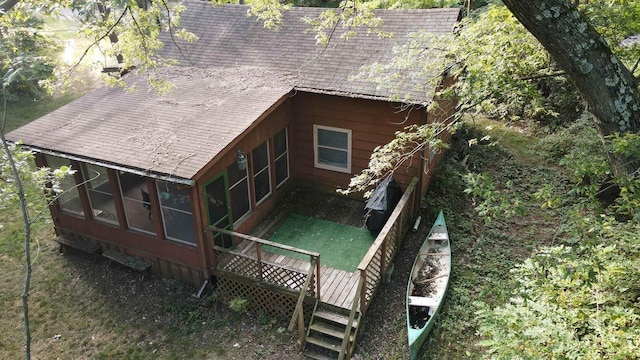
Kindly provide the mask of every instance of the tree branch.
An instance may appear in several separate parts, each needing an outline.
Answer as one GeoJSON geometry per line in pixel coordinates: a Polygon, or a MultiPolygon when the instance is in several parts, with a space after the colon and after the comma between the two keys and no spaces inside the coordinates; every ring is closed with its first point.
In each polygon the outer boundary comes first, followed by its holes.
{"type": "Polygon", "coordinates": [[[0,13],[5,13],[14,7],[19,1],[20,0],[7,0],[1,3],[0,4],[0,13]]]}
{"type": "Polygon", "coordinates": [[[178,45],[174,37],[173,28],[171,21],[171,13],[169,8],[165,0],[161,0],[161,2],[166,11],[168,20],[169,33],[173,44],[177,48],[180,55],[188,61],[190,65],[195,66],[195,65],[191,59],[191,58],[187,56],[183,53],[183,49],[178,45]]]}
{"type": "Polygon", "coordinates": [[[634,72],[635,74],[635,72],[640,64],[640,56],[636,61],[632,69],[631,70],[632,75],[634,72]]]}
{"type": "Polygon", "coordinates": [[[567,75],[565,71],[557,71],[552,73],[544,74],[540,74],[527,77],[519,78],[519,80],[526,81],[531,80],[535,80],[552,77],[567,75]]]}
{"type": "Polygon", "coordinates": [[[149,54],[150,52],[146,44],[146,43],[145,39],[147,35],[145,35],[138,23],[137,20],[134,15],[133,12],[129,12],[129,14],[134,23],[135,26],[141,36],[141,41],[143,49],[145,53],[145,54],[149,54]]]}
{"type": "MultiPolygon", "coordinates": [[[[29,312],[28,301],[31,280],[32,266],[30,249],[31,243],[31,231],[26,197],[19,174],[18,168],[9,148],[9,145],[4,135],[4,131],[0,131],[0,140],[2,147],[6,153],[9,164],[14,176],[22,215],[24,233],[25,269],[25,280],[23,290],[21,297],[23,312],[23,319],[25,338],[25,360],[31,360],[31,336],[29,312]]],[[[3,115],[3,122],[6,118],[6,98],[5,85],[2,89],[3,104],[4,106],[3,115]]]]}
{"type": "Polygon", "coordinates": [[[79,59],[71,68],[69,72],[71,72],[77,68],[88,53],[88,52],[91,48],[110,35],[115,28],[121,21],[122,20],[129,9],[129,6],[127,6],[117,20],[101,37],[97,39],[91,44],[86,48],[84,52],[79,59]]]}

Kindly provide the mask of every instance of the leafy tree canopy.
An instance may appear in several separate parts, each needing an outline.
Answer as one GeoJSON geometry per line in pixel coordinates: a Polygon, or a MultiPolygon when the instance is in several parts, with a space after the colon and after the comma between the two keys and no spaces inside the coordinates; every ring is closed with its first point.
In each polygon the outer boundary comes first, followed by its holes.
{"type": "Polygon", "coordinates": [[[171,33],[172,38],[180,38],[190,41],[195,40],[195,36],[179,26],[179,15],[186,9],[183,5],[165,0],[154,1],[140,0],[114,0],[92,1],[64,0],[23,0],[19,1],[6,1],[0,4],[0,36],[3,40],[0,49],[1,64],[0,71],[9,94],[15,94],[12,98],[22,93],[37,97],[61,84],[91,50],[96,49],[103,55],[104,61],[98,65],[108,73],[115,71],[118,76],[103,76],[104,80],[112,84],[120,83],[119,74],[133,70],[148,73],[149,81],[161,91],[170,91],[170,84],[154,74],[156,68],[170,64],[172,60],[159,58],[158,51],[163,45],[158,39],[159,32],[166,31],[171,33]],[[74,14],[83,23],[78,32],[92,43],[74,65],[68,66],[60,62],[55,56],[55,51],[60,48],[51,35],[43,30],[41,18],[47,16],[58,15],[65,10],[74,14]]]}

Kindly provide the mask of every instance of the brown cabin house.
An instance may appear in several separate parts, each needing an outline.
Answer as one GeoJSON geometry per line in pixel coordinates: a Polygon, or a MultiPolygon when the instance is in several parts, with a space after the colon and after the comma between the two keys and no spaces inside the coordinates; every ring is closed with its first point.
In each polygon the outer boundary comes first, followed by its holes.
{"type": "MultiPolygon", "coordinates": [[[[56,167],[68,164],[79,171],[64,184],[68,190],[50,207],[56,232],[61,240],[94,244],[95,250],[129,265],[199,285],[216,277],[223,278],[231,255],[258,267],[250,273],[264,279],[267,275],[261,256],[260,241],[246,235],[267,216],[290,187],[299,183],[332,193],[347,186],[351,178],[367,167],[373,149],[392,140],[395,132],[409,125],[446,121],[456,105],[453,100],[433,100],[433,89],[418,91],[391,84],[387,90],[362,80],[352,81],[362,65],[391,58],[393,47],[406,41],[408,32],[422,30],[443,34],[451,33],[459,15],[458,9],[406,10],[382,10],[377,13],[384,21],[383,30],[394,33],[393,39],[361,34],[350,40],[340,39],[341,27],[325,49],[317,44],[301,18],[317,16],[322,9],[295,7],[284,13],[282,25],[278,31],[265,29],[259,21],[246,16],[247,8],[239,5],[213,6],[208,2],[188,1],[181,25],[198,36],[198,42],[172,44],[167,34],[165,55],[181,61],[162,73],[176,85],[172,95],[161,95],[149,88],[145,75],[124,77],[127,83],[139,89],[131,93],[119,88],[103,87],[8,134],[8,139],[35,151],[38,165],[56,167]],[[243,241],[257,241],[258,251],[252,256],[232,252],[243,241]],[[413,94],[410,108],[396,101],[397,94],[413,94]],[[434,112],[424,111],[431,101],[439,101],[441,106],[434,112]]],[[[426,190],[439,154],[427,151],[399,169],[393,176],[405,192],[411,185],[413,207],[426,190]]],[[[306,295],[320,298],[320,264],[317,273],[302,286],[301,302],[282,300],[298,310],[306,295]]],[[[344,303],[362,313],[374,287],[366,285],[360,306],[357,297],[344,303]]],[[[379,274],[389,262],[374,254],[379,274]]],[[[246,294],[232,286],[231,296],[246,294]]],[[[404,222],[410,221],[416,211],[409,211],[404,222]]]]}

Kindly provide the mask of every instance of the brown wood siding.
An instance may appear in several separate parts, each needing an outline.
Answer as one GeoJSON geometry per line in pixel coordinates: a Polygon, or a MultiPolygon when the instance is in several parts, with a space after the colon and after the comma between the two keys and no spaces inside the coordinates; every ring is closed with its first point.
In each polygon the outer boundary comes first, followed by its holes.
{"type": "MultiPolygon", "coordinates": [[[[122,198],[120,193],[115,170],[108,170],[109,179],[113,186],[113,193],[119,225],[112,225],[93,220],[90,204],[86,190],[86,186],[82,185],[78,186],[78,190],[85,214],[85,219],[62,212],[56,202],[52,203],[50,209],[54,223],[56,234],[71,233],[98,241],[103,249],[113,248],[126,254],[143,257],[151,261],[155,270],[160,270],[157,265],[159,261],[172,262],[179,266],[189,270],[192,274],[190,282],[203,277],[202,271],[206,269],[204,260],[198,253],[198,249],[194,246],[179,243],[164,239],[163,226],[157,221],[156,236],[143,233],[128,229],[122,220],[124,216],[124,209],[121,204],[122,198]]],[[[151,196],[154,212],[153,217],[161,218],[157,197],[151,196]]],[[[36,159],[38,166],[46,166],[46,161],[41,153],[37,155],[36,159]]],[[[148,185],[151,194],[156,194],[155,182],[148,179],[148,185]]],[[[75,173],[76,183],[83,182],[81,171],[75,173]]],[[[76,161],[72,161],[72,168],[80,169],[80,164],[76,161]]]]}
{"type": "MultiPolygon", "coordinates": [[[[450,98],[440,97],[435,99],[438,105],[427,115],[427,123],[436,123],[440,122],[453,123],[455,120],[454,116],[458,103],[457,98],[450,98]]],[[[441,150],[434,158],[431,162],[425,160],[425,174],[422,178],[421,189],[421,194],[426,194],[433,173],[437,165],[444,154],[444,150],[441,150]]],[[[456,80],[452,77],[446,77],[442,83],[441,88],[446,88],[452,85],[456,80]]],[[[440,138],[443,142],[448,143],[452,135],[450,132],[443,132],[440,136],[440,138]]],[[[428,160],[429,149],[426,149],[425,153],[428,160]]]]}
{"type": "Polygon", "coordinates": [[[167,240],[160,240],[154,236],[127,230],[123,231],[117,227],[94,221],[89,221],[62,213],[59,213],[54,216],[55,226],[63,230],[91,238],[106,244],[111,244],[117,248],[127,254],[143,257],[153,261],[159,258],[173,261],[199,269],[204,269],[201,259],[195,246],[184,245],[179,243],[167,240]]]}
{"type": "MultiPolygon", "coordinates": [[[[210,232],[206,230],[208,223],[206,203],[203,197],[206,184],[224,172],[230,166],[236,163],[238,150],[242,151],[247,157],[248,177],[251,195],[251,215],[241,222],[234,230],[238,232],[248,232],[260,222],[270,212],[281,193],[286,187],[275,188],[272,143],[269,147],[271,173],[271,194],[257,206],[254,200],[253,179],[251,175],[253,166],[250,154],[256,148],[285,128],[289,126],[291,107],[291,99],[289,98],[271,112],[246,134],[245,134],[216,161],[209,164],[201,176],[196,179],[196,195],[198,199],[200,218],[199,223],[203,225],[202,231],[205,235],[204,239],[209,272],[215,270],[215,258],[211,246],[213,242],[210,232]]],[[[291,134],[289,129],[289,156],[291,156],[291,134]]],[[[290,162],[290,171],[295,165],[290,162]]]]}
{"type": "MultiPolygon", "coordinates": [[[[347,98],[328,95],[306,93],[298,92],[293,99],[293,117],[290,134],[292,172],[295,179],[335,188],[345,188],[352,177],[368,167],[371,153],[376,146],[383,145],[392,140],[396,131],[402,130],[410,124],[421,124],[424,117],[424,111],[415,109],[413,112],[399,111],[398,104],[379,101],[347,98]],[[316,168],[314,164],[314,154],[313,125],[320,125],[352,130],[352,166],[351,173],[344,173],[316,168]]],[[[417,156],[409,167],[403,165],[395,175],[396,180],[405,187],[409,182],[412,176],[419,176],[420,160],[417,156]]]]}

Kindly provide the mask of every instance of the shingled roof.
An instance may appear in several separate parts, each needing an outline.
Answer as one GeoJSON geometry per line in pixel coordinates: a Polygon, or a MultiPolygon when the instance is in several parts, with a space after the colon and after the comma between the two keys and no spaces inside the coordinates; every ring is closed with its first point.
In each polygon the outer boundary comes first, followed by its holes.
{"type": "MultiPolygon", "coordinates": [[[[389,100],[394,95],[390,89],[379,89],[371,83],[349,81],[349,77],[358,72],[361,66],[376,61],[382,62],[390,57],[393,46],[403,42],[409,32],[422,29],[438,33],[451,32],[460,12],[456,9],[412,10],[382,10],[377,13],[385,22],[382,30],[394,33],[393,39],[381,39],[374,35],[361,34],[347,41],[340,39],[341,27],[327,48],[316,45],[313,34],[304,32],[310,27],[300,18],[317,16],[325,9],[309,8],[293,8],[284,13],[283,24],[278,31],[265,29],[261,22],[247,16],[247,7],[238,5],[214,6],[209,1],[185,1],[188,9],[182,16],[182,25],[200,37],[195,44],[179,44],[181,52],[170,42],[166,33],[164,40],[168,44],[163,55],[180,59],[180,65],[165,70],[165,75],[176,85],[173,95],[159,95],[150,88],[145,77],[128,76],[126,82],[139,88],[138,92],[127,92],[121,88],[101,88],[34,121],[8,134],[7,139],[15,142],[21,140],[33,150],[100,164],[112,168],[125,168],[158,177],[169,177],[174,181],[190,184],[198,172],[211,161],[230,148],[266,114],[286,98],[293,89],[355,97],[389,100]]],[[[431,99],[423,93],[420,102],[427,102],[431,99]]]]}
{"type": "MultiPolygon", "coordinates": [[[[397,94],[408,95],[417,103],[429,103],[434,89],[429,89],[427,79],[422,82],[428,87],[417,93],[413,89],[392,84],[388,87],[378,88],[375,84],[365,81],[350,81],[351,77],[357,74],[362,66],[376,62],[385,64],[393,55],[393,47],[407,42],[407,37],[411,32],[422,31],[437,34],[451,34],[460,15],[459,9],[420,9],[376,10],[374,14],[383,20],[383,25],[375,29],[393,34],[392,38],[382,38],[372,33],[368,34],[366,28],[346,29],[339,24],[327,47],[316,44],[315,35],[303,18],[316,18],[326,9],[319,8],[293,8],[283,13],[282,24],[277,30],[267,29],[260,20],[247,16],[248,6],[239,5],[213,6],[207,1],[192,1],[185,1],[188,10],[181,16],[181,26],[197,35],[200,39],[193,43],[177,42],[180,49],[172,45],[170,40],[165,33],[165,43],[169,44],[164,52],[164,56],[173,57],[185,65],[203,67],[231,67],[241,65],[261,67],[293,74],[299,77],[295,87],[300,90],[344,95],[354,97],[382,99],[387,100],[395,98],[397,94]],[[347,40],[340,38],[346,30],[355,30],[357,35],[347,40]]],[[[436,74],[444,69],[433,69],[436,74]]]]}
{"type": "Polygon", "coordinates": [[[239,67],[232,69],[167,68],[161,75],[172,81],[179,90],[170,95],[160,95],[154,90],[148,88],[147,80],[141,76],[128,79],[128,85],[142,90],[128,92],[121,88],[103,87],[24,126],[6,135],[12,141],[22,140],[24,144],[36,151],[100,164],[112,168],[124,167],[146,173],[151,176],[169,176],[176,182],[191,183],[190,179],[227,146],[232,146],[239,136],[259,121],[264,114],[289,96],[292,87],[291,80],[278,74],[250,67],[239,67]]]}

